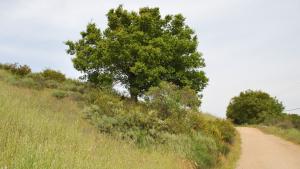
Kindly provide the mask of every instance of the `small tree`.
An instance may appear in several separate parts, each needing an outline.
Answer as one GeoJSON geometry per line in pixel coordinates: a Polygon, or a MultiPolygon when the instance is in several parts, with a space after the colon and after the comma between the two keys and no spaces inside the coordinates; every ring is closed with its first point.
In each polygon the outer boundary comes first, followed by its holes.
{"type": "Polygon", "coordinates": [[[181,14],[173,15],[166,15],[163,19],[158,8],[141,8],[138,13],[125,10],[120,5],[118,8],[110,10],[107,14],[108,22],[108,26],[102,33],[95,23],[88,23],[86,31],[81,32],[82,38],[78,41],[67,41],[68,48],[67,53],[75,56],[73,60],[74,67],[78,70],[84,73],[86,78],[90,81],[97,84],[105,84],[122,83],[129,90],[131,97],[135,100],[152,86],[157,86],[162,81],[168,81],[182,87],[189,86],[198,92],[202,90],[207,84],[208,80],[201,68],[205,66],[204,60],[201,54],[197,50],[198,40],[193,30],[185,24],[185,19],[181,14]]]}
{"type": "Polygon", "coordinates": [[[268,119],[269,118],[276,117],[280,115],[284,109],[282,103],[278,101],[275,97],[272,97],[267,93],[260,91],[256,91],[248,90],[244,92],[239,93],[241,94],[231,99],[230,103],[227,108],[227,118],[231,119],[234,123],[239,124],[256,124],[261,123],[268,119]]]}

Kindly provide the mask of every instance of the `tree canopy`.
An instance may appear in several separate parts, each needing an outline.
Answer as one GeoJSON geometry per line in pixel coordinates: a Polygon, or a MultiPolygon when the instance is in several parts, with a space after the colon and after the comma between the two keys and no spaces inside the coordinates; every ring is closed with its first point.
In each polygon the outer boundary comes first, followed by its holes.
{"type": "Polygon", "coordinates": [[[181,14],[161,16],[158,8],[148,8],[150,7],[141,8],[139,12],[127,11],[121,5],[115,9],[111,9],[107,14],[108,26],[103,32],[98,28],[95,23],[89,23],[85,31],[81,32],[81,38],[77,41],[67,41],[66,44],[68,46],[67,53],[75,56],[72,60],[75,68],[84,73],[87,80],[96,84],[105,85],[110,85],[116,83],[122,83],[129,91],[132,98],[136,100],[138,96],[142,95],[152,86],[156,86],[162,81],[167,81],[181,87],[188,86],[192,89],[198,92],[202,91],[207,84],[208,80],[204,72],[201,68],[206,67],[201,53],[197,51],[198,40],[194,32],[189,26],[185,24],[185,19],[181,14]]]}
{"type": "Polygon", "coordinates": [[[241,92],[240,95],[232,98],[227,108],[227,118],[231,119],[234,123],[239,124],[256,124],[264,122],[266,120],[268,120],[264,118],[271,118],[280,115],[284,109],[284,107],[282,103],[278,101],[275,97],[271,97],[269,94],[262,91],[258,91],[246,90],[248,91],[241,92]]]}

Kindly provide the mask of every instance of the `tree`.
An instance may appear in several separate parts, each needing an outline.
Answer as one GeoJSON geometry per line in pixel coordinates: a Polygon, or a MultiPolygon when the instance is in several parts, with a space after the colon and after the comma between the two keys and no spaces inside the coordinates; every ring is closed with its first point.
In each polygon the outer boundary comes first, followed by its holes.
{"type": "Polygon", "coordinates": [[[256,91],[248,90],[244,92],[241,92],[239,96],[232,98],[227,108],[227,118],[231,119],[234,123],[239,124],[256,124],[264,122],[268,118],[276,117],[281,115],[284,108],[283,104],[280,102],[274,97],[272,97],[267,93],[260,91],[256,91]]]}
{"type": "Polygon", "coordinates": [[[75,56],[73,60],[74,67],[78,70],[84,73],[86,78],[90,81],[96,84],[106,84],[121,83],[129,90],[131,97],[135,100],[152,86],[157,86],[162,81],[168,81],[181,87],[188,86],[198,92],[202,91],[207,84],[208,80],[201,68],[206,67],[201,54],[197,50],[198,41],[194,32],[189,26],[185,24],[185,19],[181,14],[173,15],[167,15],[162,18],[160,14],[159,8],[141,8],[138,13],[133,11],[131,12],[124,10],[121,5],[118,8],[110,10],[107,14],[108,22],[108,26],[103,32],[97,27],[95,23],[88,23],[86,31],[81,32],[82,39],[75,41],[67,41],[68,48],[67,53],[75,56]]]}

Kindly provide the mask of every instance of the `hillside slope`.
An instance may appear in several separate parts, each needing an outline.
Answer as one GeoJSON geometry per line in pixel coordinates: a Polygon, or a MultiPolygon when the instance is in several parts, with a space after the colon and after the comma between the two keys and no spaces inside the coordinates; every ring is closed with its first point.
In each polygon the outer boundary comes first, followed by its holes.
{"type": "Polygon", "coordinates": [[[68,99],[59,100],[53,97],[50,90],[41,90],[41,91],[23,88],[14,87],[0,80],[0,168],[4,167],[18,169],[24,168],[37,169],[42,169],[58,168],[63,169],[86,168],[104,168],[132,169],[136,168],[143,169],[173,169],[180,168],[179,160],[175,156],[160,152],[146,152],[124,142],[111,139],[107,136],[100,135],[81,118],[80,109],[76,103],[68,99]]]}

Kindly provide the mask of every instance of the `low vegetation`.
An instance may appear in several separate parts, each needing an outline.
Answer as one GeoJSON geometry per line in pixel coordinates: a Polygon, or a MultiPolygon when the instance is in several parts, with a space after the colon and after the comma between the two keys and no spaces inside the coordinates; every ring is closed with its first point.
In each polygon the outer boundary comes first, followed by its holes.
{"type": "Polygon", "coordinates": [[[170,152],[162,151],[158,150],[154,151],[147,151],[143,149],[139,149],[135,146],[129,143],[104,135],[100,134],[83,119],[81,113],[82,108],[76,102],[69,98],[62,99],[58,100],[52,96],[52,89],[36,90],[29,88],[20,88],[3,81],[3,78],[13,78],[6,71],[0,70],[0,143],[0,168],[5,168],[22,169],[26,168],[35,169],[76,169],[83,169],[81,168],[92,169],[98,168],[109,169],[115,168],[122,169],[178,169],[187,163],[170,152]]]}
{"type": "Polygon", "coordinates": [[[232,159],[230,155],[236,144],[236,134],[235,130],[230,122],[206,116],[198,112],[197,108],[200,103],[195,91],[187,87],[182,88],[167,82],[162,82],[159,86],[150,88],[143,98],[144,101],[136,102],[119,94],[110,88],[96,86],[90,83],[67,79],[60,81],[44,77],[42,73],[30,73],[24,76],[0,68],[1,97],[0,102],[1,106],[0,110],[2,130],[7,132],[1,132],[1,149],[0,166],[7,166],[11,168],[97,168],[100,166],[106,168],[202,168],[207,169],[222,166],[226,163],[228,157],[232,159]],[[89,122],[92,126],[85,123],[89,122]]]}
{"type": "Polygon", "coordinates": [[[235,130],[230,122],[223,120],[216,119],[212,120],[207,120],[196,110],[199,103],[194,91],[187,88],[179,89],[174,85],[164,82],[157,87],[151,88],[145,96],[145,103],[136,103],[129,100],[121,100],[119,96],[108,91],[99,90],[91,93],[89,96],[89,101],[90,105],[85,111],[88,119],[102,132],[109,134],[115,137],[135,142],[140,147],[147,148],[155,146],[164,147],[176,152],[180,155],[193,161],[200,168],[211,168],[217,165],[221,156],[226,156],[229,151],[235,135],[235,130]]]}

